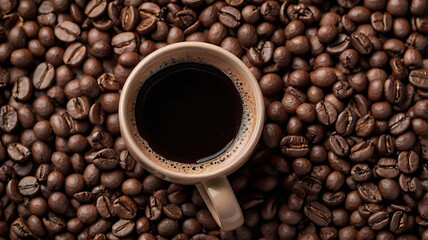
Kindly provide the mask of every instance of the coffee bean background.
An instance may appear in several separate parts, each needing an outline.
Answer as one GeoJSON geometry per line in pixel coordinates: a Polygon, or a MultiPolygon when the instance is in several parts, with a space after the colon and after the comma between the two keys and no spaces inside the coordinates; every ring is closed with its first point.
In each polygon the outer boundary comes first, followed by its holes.
{"type": "Polygon", "coordinates": [[[155,1],[133,0],[0,0],[0,239],[176,239],[428,239],[428,0],[292,0],[288,1],[234,0],[159,0],[155,1]],[[249,162],[229,178],[245,216],[245,224],[231,233],[219,229],[195,188],[166,182],[148,174],[130,155],[120,135],[117,112],[121,88],[132,69],[142,58],[165,45],[182,41],[202,41],[220,46],[240,58],[249,68],[259,82],[266,104],[266,122],[261,140],[249,162]]]}

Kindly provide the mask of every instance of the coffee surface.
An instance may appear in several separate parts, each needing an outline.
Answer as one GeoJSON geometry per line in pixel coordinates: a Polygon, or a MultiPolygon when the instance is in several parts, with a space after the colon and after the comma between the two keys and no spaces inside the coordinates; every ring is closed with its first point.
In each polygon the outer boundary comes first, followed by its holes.
{"type": "Polygon", "coordinates": [[[198,63],[181,63],[164,69],[150,77],[143,86],[137,98],[135,115],[138,129],[141,135],[155,152],[167,159],[184,163],[200,163],[218,156],[232,143],[238,131],[242,116],[242,105],[239,93],[228,76],[218,69],[212,66],[198,63]]]}

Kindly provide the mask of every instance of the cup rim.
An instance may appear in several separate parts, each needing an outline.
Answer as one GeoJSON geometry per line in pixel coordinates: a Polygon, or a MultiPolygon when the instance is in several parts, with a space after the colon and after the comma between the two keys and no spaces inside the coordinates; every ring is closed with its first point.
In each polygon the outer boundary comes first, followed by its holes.
{"type": "Polygon", "coordinates": [[[123,138],[128,149],[137,161],[143,165],[150,172],[154,171],[165,179],[179,179],[183,181],[191,181],[190,184],[200,181],[214,178],[223,175],[227,175],[236,170],[245,163],[252,153],[260,138],[264,123],[264,100],[258,82],[245,64],[237,57],[224,49],[212,44],[199,42],[181,42],[168,45],[159,49],[142,59],[134,68],[128,77],[122,89],[119,104],[119,118],[120,130],[123,138]],[[246,81],[250,84],[253,91],[254,101],[256,105],[256,117],[254,131],[248,139],[248,145],[242,150],[242,154],[235,156],[233,161],[222,167],[217,168],[211,171],[200,173],[185,173],[164,168],[155,163],[145,155],[143,149],[139,148],[139,143],[134,137],[133,129],[130,116],[128,117],[127,111],[132,105],[129,92],[132,91],[133,82],[140,81],[137,77],[138,73],[144,70],[145,66],[165,55],[181,49],[189,49],[203,51],[208,51],[222,55],[239,67],[238,71],[246,76],[246,81]]]}

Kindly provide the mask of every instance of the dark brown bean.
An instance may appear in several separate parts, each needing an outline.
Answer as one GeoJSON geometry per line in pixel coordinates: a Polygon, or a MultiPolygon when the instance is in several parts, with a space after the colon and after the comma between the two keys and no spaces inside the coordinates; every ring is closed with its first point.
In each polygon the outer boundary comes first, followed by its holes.
{"type": "Polygon", "coordinates": [[[63,60],[64,63],[72,67],[76,67],[82,64],[87,55],[87,47],[83,44],[79,42],[77,42],[68,46],[64,53],[63,60]]]}
{"type": "Polygon", "coordinates": [[[380,230],[384,228],[389,224],[389,220],[388,213],[385,211],[379,211],[377,212],[372,214],[368,219],[368,223],[371,228],[375,230],[380,230]]]}
{"type": "Polygon", "coordinates": [[[383,199],[381,193],[380,193],[377,185],[371,182],[367,182],[360,184],[358,187],[358,193],[361,198],[365,201],[373,203],[380,203],[382,200],[383,199]]]}
{"type": "Polygon", "coordinates": [[[219,16],[218,14],[219,21],[229,28],[234,28],[239,27],[242,16],[240,11],[235,8],[231,6],[225,6],[219,10],[219,16]]]}

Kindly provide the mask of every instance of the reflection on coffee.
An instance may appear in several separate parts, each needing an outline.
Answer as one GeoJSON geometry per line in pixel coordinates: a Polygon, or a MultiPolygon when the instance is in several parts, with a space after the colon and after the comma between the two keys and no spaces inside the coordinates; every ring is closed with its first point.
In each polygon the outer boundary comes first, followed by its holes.
{"type": "Polygon", "coordinates": [[[154,151],[167,159],[183,163],[199,163],[213,158],[222,153],[233,141],[238,131],[242,117],[242,103],[239,93],[228,76],[218,69],[209,65],[197,63],[181,63],[164,69],[156,73],[145,82],[137,98],[135,113],[138,131],[154,151]]]}

